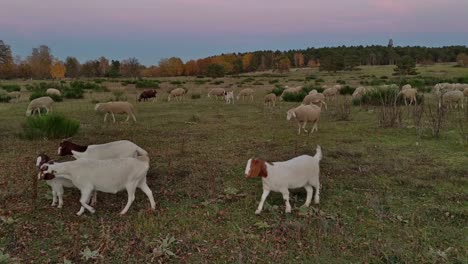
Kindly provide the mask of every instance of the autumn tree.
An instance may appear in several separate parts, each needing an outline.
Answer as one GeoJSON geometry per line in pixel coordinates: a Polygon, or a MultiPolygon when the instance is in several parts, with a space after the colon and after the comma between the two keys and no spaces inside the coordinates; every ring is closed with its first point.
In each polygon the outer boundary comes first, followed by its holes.
{"type": "Polygon", "coordinates": [[[224,77],[225,73],[225,70],[223,65],[214,63],[212,64],[210,64],[207,69],[207,76],[214,78],[220,77],[224,77]]]}
{"type": "Polygon", "coordinates": [[[6,44],[1,40],[0,41],[0,79],[4,79],[13,78],[14,76],[15,66],[10,46],[6,44]]]}
{"type": "Polygon", "coordinates": [[[185,63],[184,70],[185,75],[186,75],[190,76],[199,74],[199,68],[197,62],[194,60],[190,60],[185,63]]]}
{"type": "Polygon", "coordinates": [[[159,62],[159,66],[160,72],[162,76],[180,76],[183,74],[184,70],[184,65],[181,59],[177,57],[170,57],[172,58],[161,59],[159,62]]]}
{"type": "Polygon", "coordinates": [[[65,71],[65,76],[69,78],[75,78],[79,76],[80,70],[80,66],[81,66],[78,60],[74,57],[67,57],[65,61],[65,66],[66,70],[65,71]]]}
{"type": "Polygon", "coordinates": [[[294,61],[294,66],[298,68],[304,67],[304,55],[301,53],[294,53],[294,57],[293,55],[294,61]]]}
{"type": "Polygon", "coordinates": [[[284,72],[288,72],[291,64],[289,59],[286,55],[282,55],[274,59],[274,70],[279,71],[280,73],[284,72]]]}
{"type": "Polygon", "coordinates": [[[99,71],[99,76],[105,76],[110,66],[109,64],[109,60],[103,56],[98,59],[99,65],[98,69],[99,71]]]}
{"type": "Polygon", "coordinates": [[[88,60],[90,61],[86,61],[85,63],[81,65],[80,72],[80,76],[87,77],[96,77],[98,73],[99,69],[99,62],[95,60],[88,60]]]}
{"type": "Polygon", "coordinates": [[[33,48],[32,53],[28,58],[28,63],[30,64],[32,73],[32,77],[38,79],[43,79],[50,78],[50,68],[52,64],[53,58],[50,51],[49,47],[45,45],[42,45],[38,48],[33,48]]]}
{"type": "Polygon", "coordinates": [[[242,63],[243,71],[246,72],[251,71],[253,70],[251,66],[251,62],[253,58],[254,55],[251,53],[247,53],[242,56],[242,63]]]}
{"type": "Polygon", "coordinates": [[[468,55],[464,53],[460,53],[459,55],[458,53],[456,60],[459,66],[462,67],[468,67],[468,55]]]}
{"type": "Polygon", "coordinates": [[[141,66],[138,60],[134,57],[127,59],[122,61],[121,65],[120,66],[120,71],[123,76],[128,77],[136,78],[139,77],[141,72],[140,71],[141,66]]]}
{"type": "Polygon", "coordinates": [[[65,65],[61,62],[59,61],[57,61],[53,63],[50,70],[50,74],[53,79],[63,79],[65,76],[66,69],[65,65]]]}

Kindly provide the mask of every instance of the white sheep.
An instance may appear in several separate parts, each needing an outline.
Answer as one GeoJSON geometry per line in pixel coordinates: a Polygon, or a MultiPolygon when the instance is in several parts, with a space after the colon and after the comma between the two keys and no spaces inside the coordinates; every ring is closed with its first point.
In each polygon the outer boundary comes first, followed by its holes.
{"type": "Polygon", "coordinates": [[[274,108],[277,100],[277,96],[273,93],[269,93],[271,94],[267,94],[264,98],[264,105],[273,106],[274,108]]]}
{"type": "Polygon", "coordinates": [[[208,94],[208,98],[212,97],[210,96],[215,96],[215,97],[217,101],[219,97],[223,97],[225,92],[225,89],[221,88],[214,88],[210,90],[208,94]]]}
{"type": "Polygon", "coordinates": [[[54,95],[61,96],[61,92],[58,89],[50,88],[46,90],[46,94],[49,95],[54,95]]]}
{"type": "Polygon", "coordinates": [[[414,101],[415,106],[417,103],[417,96],[416,98],[417,93],[417,89],[413,88],[405,88],[400,91],[399,95],[403,95],[403,98],[406,106],[407,104],[408,106],[407,99],[411,99],[410,100],[409,104],[411,105],[414,101]]]}
{"type": "Polygon", "coordinates": [[[174,88],[170,93],[168,97],[168,101],[170,101],[172,97],[173,98],[177,98],[177,100],[182,101],[184,99],[186,92],[186,90],[182,88],[174,88]]]}
{"type": "Polygon", "coordinates": [[[21,96],[21,92],[17,91],[11,91],[13,92],[9,92],[8,95],[9,96],[13,99],[16,99],[16,103],[17,101],[18,103],[21,96]]]}
{"type": "Polygon", "coordinates": [[[130,117],[131,116],[136,123],[136,118],[134,114],[134,108],[132,104],[128,102],[120,101],[116,101],[118,102],[97,103],[95,107],[95,111],[105,113],[104,120],[105,123],[106,121],[107,115],[110,113],[113,119],[114,124],[116,122],[114,114],[127,114],[127,118],[126,121],[128,121],[130,117]]]}
{"type": "Polygon", "coordinates": [[[234,93],[233,91],[228,91],[230,92],[225,92],[224,97],[224,98],[226,102],[226,104],[230,104],[231,102],[233,105],[235,100],[234,93]]]}
{"type": "MultiPolygon", "coordinates": [[[[456,90],[454,91],[449,91],[443,94],[442,96],[442,100],[444,104],[444,105],[448,105],[449,108],[456,108],[460,105],[463,110],[463,102],[464,96],[463,92],[459,91],[460,90],[456,90]]],[[[439,99],[439,107],[441,107],[441,103],[439,99]]]]}
{"type": "Polygon", "coordinates": [[[254,90],[250,88],[244,88],[246,89],[242,89],[237,96],[237,100],[239,100],[241,96],[243,102],[245,97],[249,97],[251,102],[253,102],[254,98],[254,90]]]}
{"type": "Polygon", "coordinates": [[[408,89],[412,89],[412,86],[409,84],[405,84],[407,85],[403,85],[401,89],[402,91],[408,89]]]}
{"type": "Polygon", "coordinates": [[[311,135],[314,131],[318,131],[318,123],[320,119],[321,108],[319,106],[313,105],[301,105],[297,107],[287,111],[287,119],[288,121],[292,119],[293,118],[297,121],[299,129],[298,131],[298,135],[300,135],[301,131],[301,122],[302,124],[302,128],[306,133],[308,132],[305,128],[307,124],[307,122],[313,122],[313,126],[311,131],[311,135]]]}
{"type": "Polygon", "coordinates": [[[284,96],[289,93],[290,94],[295,94],[299,93],[302,89],[303,88],[302,86],[292,87],[285,86],[286,88],[282,93],[280,97],[280,100],[284,100],[284,96]]]}
{"type": "Polygon", "coordinates": [[[311,90],[308,94],[309,95],[313,95],[318,93],[319,92],[315,89],[311,90]]]}
{"type": "Polygon", "coordinates": [[[135,198],[135,192],[137,187],[141,189],[147,196],[151,205],[151,209],[155,210],[155,202],[151,191],[146,182],[146,177],[149,167],[149,156],[139,156],[136,158],[130,158],[103,160],[85,159],[80,159],[72,161],[59,163],[45,164],[41,165],[41,179],[47,180],[51,180],[59,176],[69,180],[80,190],[81,194],[80,202],[81,207],[76,215],[82,215],[86,209],[93,214],[96,210],[88,204],[93,190],[109,193],[116,193],[122,190],[126,189],[128,196],[128,200],[126,205],[120,213],[122,215],[126,213],[133,202],[135,198]]]}
{"type": "Polygon", "coordinates": [[[316,94],[309,94],[305,97],[304,98],[302,103],[305,105],[308,105],[313,104],[319,106],[321,109],[323,105],[324,107],[325,105],[325,109],[327,109],[327,105],[325,101],[325,97],[323,94],[319,93],[314,93],[316,94]]]}
{"type": "Polygon", "coordinates": [[[127,140],[123,140],[115,141],[103,144],[89,145],[78,145],[72,142],[68,139],[63,139],[59,145],[58,151],[58,155],[63,156],[70,155],[77,159],[85,158],[90,159],[95,159],[100,160],[122,158],[142,156],[146,156],[148,155],[147,151],[143,149],[134,143],[127,140]]]}
{"type": "Polygon", "coordinates": [[[46,112],[48,115],[49,111],[52,111],[52,104],[54,103],[53,99],[48,96],[44,96],[46,97],[41,97],[34,99],[30,102],[26,111],[26,116],[30,116],[36,112],[40,115],[41,115],[41,109],[44,108],[45,108],[47,112],[46,112]]]}
{"type": "Polygon", "coordinates": [[[317,204],[320,202],[320,183],[319,179],[320,169],[320,161],[322,158],[321,146],[317,146],[316,153],[313,157],[308,155],[302,155],[286,161],[280,162],[269,162],[259,159],[248,159],[245,171],[246,178],[262,177],[263,192],[261,199],[255,214],[261,214],[264,203],[270,192],[272,191],[281,193],[286,206],[285,213],[291,213],[291,206],[289,200],[289,189],[301,188],[305,188],[307,194],[304,206],[309,208],[313,194],[314,198],[314,203],[317,204]],[[315,195],[313,193],[315,187],[315,195]]]}
{"type": "Polygon", "coordinates": [[[337,88],[333,87],[331,88],[326,88],[323,92],[323,96],[324,94],[325,98],[330,99],[334,99],[337,95],[339,91],[337,88]]]}
{"type": "Polygon", "coordinates": [[[468,97],[468,87],[464,89],[463,93],[465,97],[468,97]]]}

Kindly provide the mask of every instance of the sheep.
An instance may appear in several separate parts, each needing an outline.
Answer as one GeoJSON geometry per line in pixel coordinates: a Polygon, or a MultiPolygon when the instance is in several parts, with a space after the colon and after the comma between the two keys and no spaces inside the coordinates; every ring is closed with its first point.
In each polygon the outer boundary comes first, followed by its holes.
{"type": "Polygon", "coordinates": [[[226,104],[230,104],[232,102],[233,105],[234,103],[234,98],[235,100],[234,93],[233,91],[228,91],[230,92],[225,92],[224,96],[225,102],[226,100],[226,104]]]}
{"type": "Polygon", "coordinates": [[[334,88],[338,91],[339,91],[344,87],[342,85],[338,84],[334,85],[333,88],[334,88]]]}
{"type": "Polygon", "coordinates": [[[283,98],[286,94],[290,93],[291,94],[295,94],[299,93],[302,89],[302,86],[293,87],[289,88],[287,85],[286,88],[282,93],[280,97],[280,100],[284,100],[284,98],[283,98]]]}
{"type": "Polygon", "coordinates": [[[54,103],[53,99],[48,96],[43,96],[45,97],[41,97],[34,99],[30,102],[26,111],[26,116],[30,116],[36,112],[40,115],[41,115],[41,108],[45,108],[47,112],[46,112],[48,115],[49,111],[52,111],[52,104],[54,103]]]}
{"type": "Polygon", "coordinates": [[[127,140],[123,140],[115,141],[103,144],[93,145],[78,145],[72,142],[68,139],[63,139],[59,145],[58,151],[58,155],[63,156],[70,155],[77,159],[82,159],[80,158],[103,160],[108,159],[112,159],[142,156],[146,156],[148,155],[147,151],[146,151],[134,143],[127,140]]]}
{"type": "MultiPolygon", "coordinates": [[[[75,187],[71,181],[66,179],[62,178],[58,175],[58,177],[51,180],[46,180],[46,183],[51,187],[53,200],[51,206],[55,207],[57,203],[57,198],[58,200],[58,204],[57,208],[62,208],[63,206],[63,194],[64,192],[63,187],[69,188],[73,188],[75,187]]],[[[36,159],[36,168],[39,169],[44,164],[50,162],[50,157],[45,154],[39,154],[36,159]]],[[[97,194],[95,191],[91,203],[91,205],[95,206],[97,199],[97,194]]]]}
{"type": "Polygon", "coordinates": [[[49,95],[54,95],[61,96],[61,92],[58,89],[50,88],[46,90],[46,94],[49,95]]]}
{"type": "Polygon", "coordinates": [[[468,97],[468,87],[464,89],[463,93],[465,97],[468,97]]]}
{"type": "Polygon", "coordinates": [[[128,102],[120,101],[116,101],[118,102],[97,103],[95,106],[95,111],[100,112],[105,112],[104,121],[105,123],[106,121],[107,116],[109,113],[111,114],[113,119],[113,123],[115,123],[115,118],[114,114],[127,114],[127,117],[126,122],[129,121],[131,115],[135,123],[136,122],[136,118],[134,114],[134,108],[132,104],[128,102]]]}
{"type": "Polygon", "coordinates": [[[72,182],[74,186],[80,189],[81,195],[80,201],[81,207],[77,214],[79,216],[83,214],[86,208],[89,212],[94,213],[95,209],[88,204],[93,190],[109,193],[114,193],[126,189],[128,196],[128,200],[126,205],[120,213],[123,216],[128,210],[135,198],[135,192],[137,187],[141,189],[147,196],[150,202],[152,211],[155,209],[155,202],[151,191],[146,182],[146,177],[149,167],[149,156],[139,156],[136,158],[128,158],[104,160],[82,159],[59,163],[52,162],[41,166],[40,178],[44,180],[51,180],[59,176],[72,182]]]}
{"type": "Polygon", "coordinates": [[[327,105],[325,101],[325,97],[323,94],[319,93],[314,93],[316,94],[310,94],[305,97],[304,98],[302,103],[305,105],[309,105],[311,104],[318,105],[321,109],[324,104],[325,108],[326,109],[327,109],[327,105]]]}
{"type": "Polygon", "coordinates": [[[208,98],[212,97],[211,96],[211,95],[215,96],[215,97],[217,101],[219,97],[223,97],[225,92],[225,89],[221,88],[214,88],[210,90],[208,94],[208,98]]]}
{"type": "Polygon", "coordinates": [[[320,168],[320,161],[322,158],[321,146],[317,145],[315,156],[302,155],[286,161],[280,162],[268,162],[264,160],[251,158],[247,162],[245,170],[246,178],[262,177],[263,192],[261,199],[255,214],[261,214],[264,203],[270,192],[272,191],[281,193],[285,202],[285,213],[291,213],[291,206],[289,202],[289,189],[304,187],[307,193],[306,200],[303,206],[309,207],[312,199],[312,195],[314,196],[314,204],[319,204],[320,200],[320,184],[319,180],[320,168]],[[315,194],[313,195],[313,188],[315,188],[315,194]]]}
{"type": "Polygon", "coordinates": [[[12,99],[16,99],[16,103],[17,101],[18,103],[21,96],[21,92],[17,91],[11,91],[13,92],[9,92],[7,95],[11,97],[12,99]]]}
{"type": "Polygon", "coordinates": [[[150,98],[154,98],[153,101],[154,103],[156,99],[157,101],[157,91],[154,89],[150,89],[152,90],[145,90],[139,95],[138,102],[145,101],[149,100],[150,98]]]}
{"type": "MultiPolygon", "coordinates": [[[[463,110],[463,100],[464,96],[463,92],[456,90],[455,91],[451,91],[447,92],[442,95],[442,100],[444,104],[444,105],[448,105],[449,108],[453,108],[452,107],[456,108],[460,105],[463,110]]],[[[441,103],[439,99],[439,107],[441,107],[441,103]]]]}
{"type": "Polygon", "coordinates": [[[405,84],[407,85],[402,86],[401,90],[403,91],[404,90],[408,89],[412,89],[412,86],[409,84],[405,84]]]}
{"type": "Polygon", "coordinates": [[[311,90],[308,94],[309,95],[313,95],[318,93],[319,92],[315,89],[311,90]]]}
{"type": "Polygon", "coordinates": [[[246,88],[242,90],[238,93],[237,100],[239,100],[241,96],[243,102],[245,97],[250,97],[250,101],[253,102],[254,98],[254,90],[250,88],[246,88]]]}
{"type": "Polygon", "coordinates": [[[332,88],[328,88],[323,91],[323,95],[328,99],[329,98],[334,99],[336,95],[337,95],[339,90],[337,88],[333,87],[332,88]]]}
{"type": "Polygon", "coordinates": [[[268,94],[264,97],[264,105],[268,105],[269,106],[273,105],[274,108],[276,103],[277,97],[274,93],[270,93],[268,94]]]}
{"type": "Polygon", "coordinates": [[[186,90],[182,88],[176,88],[171,91],[168,97],[168,101],[170,101],[172,97],[175,98],[177,98],[177,100],[182,101],[184,99],[186,92],[186,90]]]}
{"type": "Polygon", "coordinates": [[[315,130],[318,131],[318,123],[320,119],[321,108],[319,106],[313,105],[302,105],[301,103],[301,105],[295,108],[291,109],[287,111],[287,119],[288,121],[292,119],[293,118],[297,121],[299,129],[298,131],[298,135],[300,135],[301,131],[301,123],[303,123],[302,128],[306,133],[308,132],[305,128],[307,124],[307,122],[313,122],[313,127],[310,133],[312,134],[315,130]]]}
{"type": "Polygon", "coordinates": [[[413,102],[414,101],[415,106],[417,103],[416,94],[417,96],[417,89],[411,88],[407,88],[407,86],[404,90],[403,88],[402,91],[400,91],[399,95],[403,95],[404,100],[405,104],[405,105],[409,105],[407,103],[407,99],[411,99],[410,100],[409,104],[411,105],[413,102]]]}
{"type": "Polygon", "coordinates": [[[352,95],[352,98],[360,98],[366,93],[368,89],[365,87],[361,86],[357,88],[356,88],[352,95]]]}

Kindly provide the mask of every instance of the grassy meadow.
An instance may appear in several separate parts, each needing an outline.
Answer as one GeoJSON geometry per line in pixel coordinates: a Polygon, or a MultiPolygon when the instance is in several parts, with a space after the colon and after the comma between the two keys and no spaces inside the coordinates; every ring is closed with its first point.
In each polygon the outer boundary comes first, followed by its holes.
{"type": "MultiPolygon", "coordinates": [[[[157,204],[155,212],[148,211],[149,203],[142,191],[137,191],[135,201],[126,216],[117,215],[127,202],[126,191],[114,195],[99,192],[95,215],[86,212],[81,218],[75,215],[79,208],[79,190],[66,188],[63,209],[51,208],[50,187],[44,182],[37,182],[37,198],[35,185],[35,156],[42,151],[59,160],[67,160],[56,156],[59,140],[27,140],[20,137],[28,103],[28,92],[24,91],[20,103],[0,103],[0,263],[111,263],[468,263],[468,144],[465,139],[468,128],[467,113],[459,109],[448,112],[439,138],[433,137],[428,120],[422,122],[428,126],[421,128],[415,125],[414,106],[402,107],[403,123],[396,128],[382,128],[377,124],[377,107],[362,108],[352,105],[349,120],[340,121],[338,110],[345,97],[328,104],[328,110],[322,112],[318,133],[297,135],[297,123],[286,121],[286,111],[299,103],[282,102],[273,109],[263,106],[263,96],[278,83],[289,86],[302,85],[306,77],[312,75],[330,85],[340,80],[356,88],[362,79],[391,77],[392,67],[374,66],[351,72],[324,73],[309,69],[292,71],[288,74],[259,73],[233,77],[210,79],[203,83],[195,77],[161,78],[159,93],[165,95],[156,102],[135,103],[136,88],[126,89],[124,95],[136,108],[137,123],[124,122],[125,117],[116,115],[117,123],[103,123],[103,116],[94,112],[94,102],[109,100],[115,95],[111,92],[86,93],[84,99],[67,99],[55,105],[54,111],[79,121],[82,126],[72,141],[85,145],[124,139],[131,140],[149,152],[151,163],[147,178],[157,204]],[[292,214],[285,214],[281,193],[270,193],[261,216],[254,214],[262,192],[261,179],[245,180],[244,171],[247,160],[253,156],[272,161],[281,161],[303,154],[315,155],[316,144],[322,145],[321,177],[321,204],[302,209],[306,194],[304,188],[291,192],[292,214]],[[207,98],[206,93],[213,87],[224,87],[238,92],[241,88],[252,88],[256,91],[254,103],[238,101],[233,105],[207,98]],[[166,90],[176,87],[175,80],[189,90],[185,102],[168,101],[166,90]],[[191,99],[192,94],[201,94],[201,99],[191,99]]],[[[417,67],[421,76],[451,78],[468,76],[468,70],[447,65],[417,67]]],[[[431,102],[435,99],[427,93],[425,101],[431,102]]]]}

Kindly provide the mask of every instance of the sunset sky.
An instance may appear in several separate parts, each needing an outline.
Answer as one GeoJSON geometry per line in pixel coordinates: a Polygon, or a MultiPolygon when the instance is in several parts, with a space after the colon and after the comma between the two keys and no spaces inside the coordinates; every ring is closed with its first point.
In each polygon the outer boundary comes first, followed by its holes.
{"type": "Polygon", "coordinates": [[[396,45],[419,45],[423,46],[468,45],[468,0],[334,0],[328,1],[306,0],[103,0],[0,0],[0,39],[11,45],[14,53],[23,57],[27,56],[33,47],[44,44],[50,47],[54,55],[62,59],[69,55],[76,56],[81,62],[103,56],[113,59],[136,57],[144,64],[156,64],[161,58],[177,56],[185,60],[223,53],[273,49],[283,50],[325,46],[387,44],[389,38],[393,38],[396,45]]]}

